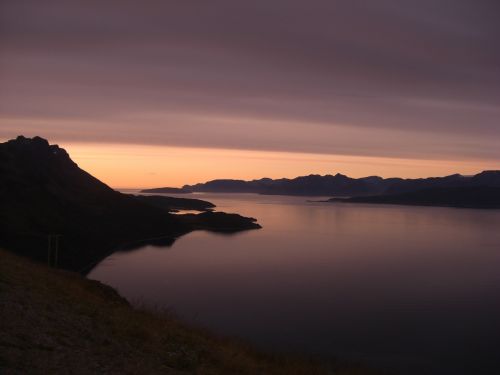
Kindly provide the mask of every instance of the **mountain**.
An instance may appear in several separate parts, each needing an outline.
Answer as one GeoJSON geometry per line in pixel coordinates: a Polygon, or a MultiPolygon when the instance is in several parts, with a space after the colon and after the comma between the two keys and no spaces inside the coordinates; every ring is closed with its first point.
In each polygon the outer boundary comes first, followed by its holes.
{"type": "MultiPolygon", "coordinates": [[[[27,138],[21,136],[16,139],[0,144],[0,239],[0,245],[36,259],[47,261],[49,250],[54,254],[57,239],[48,235],[60,235],[58,242],[58,264],[64,268],[79,270],[105,256],[117,246],[143,239],[161,237],[174,238],[206,224],[203,229],[212,229],[206,217],[200,217],[200,223],[196,223],[196,217],[187,219],[179,215],[173,215],[166,212],[175,208],[182,208],[182,199],[176,198],[167,202],[163,196],[161,201],[150,196],[146,201],[131,195],[119,193],[78,167],[70,158],[66,151],[56,145],[49,145],[48,141],[39,137],[27,138]]],[[[251,219],[242,218],[227,227],[233,230],[248,229],[250,223],[253,228],[261,227],[251,219]]],[[[200,208],[214,207],[208,201],[186,200],[188,210],[195,204],[200,208]]],[[[213,223],[216,228],[219,224],[218,220],[213,223]]]]}
{"type": "Polygon", "coordinates": [[[430,188],[489,186],[495,187],[500,186],[500,171],[485,171],[473,176],[469,177],[456,174],[444,177],[437,177],[414,179],[390,178],[385,179],[377,176],[358,178],[353,178],[340,174],[323,176],[319,175],[302,176],[292,179],[275,179],[265,178],[251,181],[220,179],[194,185],[185,185],[183,189],[195,192],[251,193],[308,196],[346,196],[353,197],[405,193],[430,188]]]}
{"type": "Polygon", "coordinates": [[[316,195],[320,196],[335,195],[362,195],[382,192],[384,188],[383,179],[375,176],[357,179],[353,179],[341,174],[323,176],[317,175],[302,176],[292,179],[283,178],[274,180],[269,178],[249,181],[237,180],[215,180],[204,183],[193,185],[185,185],[182,189],[198,192],[216,192],[239,193],[252,193],[272,195],[296,195],[301,196],[316,195]]]}
{"type": "Polygon", "coordinates": [[[426,188],[415,191],[401,193],[362,197],[353,197],[345,199],[341,198],[332,198],[328,201],[336,202],[359,203],[395,204],[408,205],[435,206],[441,206],[467,208],[500,208],[500,187],[496,186],[467,186],[465,187],[440,187],[426,188]]]}

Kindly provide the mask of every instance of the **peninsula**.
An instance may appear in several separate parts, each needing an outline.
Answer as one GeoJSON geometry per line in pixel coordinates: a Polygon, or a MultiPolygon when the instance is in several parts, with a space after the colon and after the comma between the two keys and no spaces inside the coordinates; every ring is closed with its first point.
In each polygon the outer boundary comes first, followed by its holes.
{"type": "Polygon", "coordinates": [[[233,232],[260,228],[255,219],[225,213],[193,215],[173,215],[176,210],[196,210],[204,212],[214,208],[213,204],[202,200],[151,196],[146,197],[123,194],[114,190],[77,166],[65,150],[40,137],[28,138],[20,137],[0,144],[0,203],[2,210],[0,217],[0,246],[31,258],[45,262],[57,252],[57,266],[86,273],[90,267],[116,249],[134,242],[163,239],[164,244],[172,243],[179,236],[198,229],[233,232]]]}

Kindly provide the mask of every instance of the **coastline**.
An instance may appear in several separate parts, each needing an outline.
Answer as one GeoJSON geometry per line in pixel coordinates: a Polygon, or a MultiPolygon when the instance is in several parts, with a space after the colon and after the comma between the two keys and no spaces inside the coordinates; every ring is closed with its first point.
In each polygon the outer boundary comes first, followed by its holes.
{"type": "Polygon", "coordinates": [[[311,374],[362,375],[374,375],[378,373],[358,365],[337,361],[319,363],[312,359],[262,352],[239,340],[220,337],[203,329],[189,326],[166,312],[134,308],[114,289],[97,281],[87,279],[74,272],[53,269],[0,249],[0,290],[2,294],[0,328],[1,332],[0,371],[4,373],[45,373],[50,372],[82,374],[92,373],[191,374],[273,374],[307,375],[311,374]]]}

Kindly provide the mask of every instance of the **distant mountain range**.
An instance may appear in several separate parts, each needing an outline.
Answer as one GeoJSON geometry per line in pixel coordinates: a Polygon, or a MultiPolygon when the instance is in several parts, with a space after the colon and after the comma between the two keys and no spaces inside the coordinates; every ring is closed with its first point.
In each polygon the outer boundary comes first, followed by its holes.
{"type": "Polygon", "coordinates": [[[377,176],[358,178],[353,178],[340,174],[323,176],[319,175],[303,176],[291,179],[284,178],[280,179],[263,178],[249,181],[225,179],[219,179],[193,185],[186,185],[182,188],[183,192],[189,191],[195,192],[252,193],[274,195],[321,196],[354,197],[408,193],[424,189],[437,188],[480,187],[484,186],[493,187],[500,187],[500,171],[485,171],[473,176],[465,176],[458,174],[442,177],[421,178],[417,179],[389,178],[385,179],[377,176]]]}

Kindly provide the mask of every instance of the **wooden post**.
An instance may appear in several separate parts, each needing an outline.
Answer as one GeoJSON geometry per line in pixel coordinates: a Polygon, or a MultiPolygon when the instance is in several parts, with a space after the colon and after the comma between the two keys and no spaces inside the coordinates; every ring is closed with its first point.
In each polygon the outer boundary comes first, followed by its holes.
{"type": "Polygon", "coordinates": [[[52,266],[51,265],[51,249],[52,245],[51,243],[52,237],[49,233],[48,238],[48,255],[47,259],[48,263],[48,267],[52,266]]]}
{"type": "Polygon", "coordinates": [[[59,243],[59,239],[60,235],[55,235],[55,254],[54,267],[57,268],[58,264],[58,257],[59,243]]]}
{"type": "Polygon", "coordinates": [[[57,268],[58,264],[59,242],[59,238],[63,235],[59,234],[49,234],[48,236],[47,234],[48,240],[48,251],[47,258],[48,266],[51,267],[51,266],[57,268]]]}

